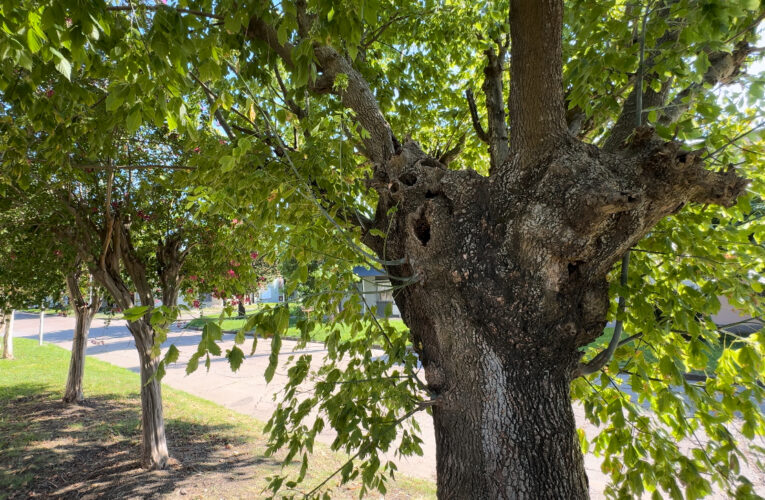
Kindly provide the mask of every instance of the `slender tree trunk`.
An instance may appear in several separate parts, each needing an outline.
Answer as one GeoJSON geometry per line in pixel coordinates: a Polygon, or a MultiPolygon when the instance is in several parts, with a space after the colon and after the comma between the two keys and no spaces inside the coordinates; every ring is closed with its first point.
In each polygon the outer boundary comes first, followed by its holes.
{"type": "Polygon", "coordinates": [[[39,319],[39,345],[43,345],[44,327],[44,317],[45,313],[44,306],[45,305],[41,304],[41,309],[39,319]]]}
{"type": "Polygon", "coordinates": [[[83,387],[83,378],[88,336],[93,317],[90,308],[86,307],[80,308],[75,307],[76,322],[74,332],[69,371],[63,401],[67,403],[78,403],[84,400],[83,387]]]}
{"type": "Polygon", "coordinates": [[[13,332],[14,312],[16,312],[12,310],[4,314],[4,322],[3,348],[2,359],[13,359],[13,332]]]}
{"type": "Polygon", "coordinates": [[[153,344],[153,329],[144,318],[133,322],[129,322],[128,326],[136,340],[140,361],[142,420],[142,466],[148,469],[164,469],[169,461],[169,455],[166,441],[161,392],[161,382],[155,378],[160,359],[151,355],[151,348],[153,344]]]}
{"type": "Polygon", "coordinates": [[[85,356],[89,331],[93,318],[97,310],[100,297],[98,293],[89,292],[90,304],[86,303],[81,293],[79,279],[79,270],[66,275],[66,281],[69,299],[74,311],[76,320],[73,338],[73,343],[71,352],[70,365],[63,401],[67,403],[78,403],[84,400],[83,383],[85,356]]]}

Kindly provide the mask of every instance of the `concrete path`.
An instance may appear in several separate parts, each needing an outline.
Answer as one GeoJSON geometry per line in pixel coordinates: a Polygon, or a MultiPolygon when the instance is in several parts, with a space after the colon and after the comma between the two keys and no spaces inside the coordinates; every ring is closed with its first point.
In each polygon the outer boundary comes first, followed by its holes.
{"type": "MultiPolygon", "coordinates": [[[[302,350],[293,351],[296,342],[284,340],[280,364],[271,383],[267,384],[263,377],[270,352],[270,340],[259,339],[255,355],[248,356],[236,374],[231,371],[225,358],[213,360],[208,373],[202,364],[195,373],[186,376],[185,363],[196,350],[201,335],[199,331],[174,328],[168,335],[167,345],[175,344],[180,351],[180,362],[168,368],[163,384],[215,402],[240,413],[252,416],[264,422],[270,417],[276,405],[274,398],[283,387],[287,379],[285,362],[291,354],[313,353],[313,368],[318,367],[326,351],[321,343],[312,343],[302,350]]],[[[139,362],[133,339],[122,320],[107,321],[95,319],[91,328],[87,354],[107,362],[138,372],[139,362]]],[[[432,420],[426,413],[415,416],[422,430],[424,456],[404,458],[388,456],[396,462],[401,473],[435,482],[435,441],[432,420]]],[[[47,315],[44,324],[44,341],[70,350],[75,319],[47,315]]],[[[605,498],[602,493],[609,479],[600,470],[601,459],[589,454],[584,457],[593,500],[605,498]]],[[[14,337],[38,338],[39,316],[17,312],[14,337]]],[[[754,481],[759,494],[765,494],[765,475],[760,471],[742,468],[742,473],[754,481]]],[[[574,409],[577,422],[591,438],[599,430],[585,420],[583,409],[577,405],[574,409]]],[[[320,441],[330,445],[336,434],[326,429],[319,437],[320,441]]],[[[233,335],[225,335],[221,346],[224,351],[233,345],[233,335]]],[[[725,495],[719,494],[712,497],[723,499],[725,495]]]]}

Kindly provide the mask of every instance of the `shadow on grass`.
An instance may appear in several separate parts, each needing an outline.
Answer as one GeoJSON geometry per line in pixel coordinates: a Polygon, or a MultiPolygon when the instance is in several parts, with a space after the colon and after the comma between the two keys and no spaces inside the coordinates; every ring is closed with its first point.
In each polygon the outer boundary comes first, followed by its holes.
{"type": "Polygon", "coordinates": [[[81,405],[64,405],[59,394],[42,385],[26,383],[0,389],[0,498],[56,497],[61,498],[151,498],[176,491],[206,496],[216,494],[216,486],[252,478],[258,472],[275,472],[279,467],[278,463],[257,453],[238,453],[233,445],[242,445],[246,437],[236,437],[235,426],[226,424],[208,425],[176,419],[166,419],[166,429],[172,462],[168,470],[148,471],[140,468],[140,405],[137,393],[128,397],[109,395],[89,398],[81,405]]]}

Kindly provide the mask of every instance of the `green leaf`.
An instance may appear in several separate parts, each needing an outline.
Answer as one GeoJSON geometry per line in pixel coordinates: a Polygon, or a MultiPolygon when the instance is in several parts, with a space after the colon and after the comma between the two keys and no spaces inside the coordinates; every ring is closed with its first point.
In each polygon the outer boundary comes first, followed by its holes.
{"type": "Polygon", "coordinates": [[[128,132],[131,133],[135,132],[139,127],[142,121],[142,117],[141,115],[140,108],[136,107],[133,112],[131,112],[126,121],[126,127],[128,132]]]}
{"type": "Polygon", "coordinates": [[[188,375],[192,373],[197,370],[200,357],[203,355],[199,352],[195,352],[191,357],[188,362],[186,369],[186,374],[188,375]]]}
{"type": "Polygon", "coordinates": [[[232,170],[236,165],[236,159],[231,156],[223,156],[220,160],[221,170],[220,168],[221,173],[226,173],[232,170]]]}
{"type": "Polygon", "coordinates": [[[36,31],[32,29],[27,29],[27,45],[30,51],[34,54],[38,53],[46,40],[39,35],[38,35],[36,31]]]}
{"type": "Polygon", "coordinates": [[[278,357],[281,347],[281,338],[278,333],[274,335],[271,344],[271,352],[269,356],[269,363],[265,371],[264,376],[266,381],[269,382],[271,381],[275,373],[278,363],[278,357]]]}
{"type": "Polygon", "coordinates": [[[120,107],[124,101],[124,98],[120,94],[120,92],[114,90],[109,92],[105,102],[106,110],[111,112],[114,111],[120,107]]]}
{"type": "Polygon", "coordinates": [[[244,359],[244,353],[239,347],[235,346],[233,348],[227,351],[226,357],[228,360],[232,370],[236,372],[241,365],[244,359]]]}
{"type": "Polygon", "coordinates": [[[51,53],[55,55],[56,60],[55,67],[67,80],[71,80],[71,65],[69,61],[59,51],[52,47],[49,48],[51,53]]]}
{"type": "Polygon", "coordinates": [[[174,363],[179,359],[179,355],[180,353],[178,349],[175,344],[171,344],[168,349],[163,361],[165,364],[169,364],[174,363]]]}
{"type": "Polygon", "coordinates": [[[123,316],[126,320],[130,321],[134,321],[139,319],[149,310],[149,306],[135,306],[131,308],[124,311],[123,316]]]}

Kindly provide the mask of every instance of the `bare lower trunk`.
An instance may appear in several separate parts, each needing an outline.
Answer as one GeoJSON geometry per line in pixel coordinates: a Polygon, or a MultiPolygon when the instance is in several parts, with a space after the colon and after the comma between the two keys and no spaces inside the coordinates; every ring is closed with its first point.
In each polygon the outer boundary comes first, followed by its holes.
{"type": "MultiPolygon", "coordinates": [[[[546,370],[515,370],[484,346],[478,369],[455,384],[443,405],[435,405],[433,414],[437,448],[438,492],[439,498],[459,499],[476,498],[508,499],[589,499],[588,484],[569,395],[569,376],[546,370]]],[[[448,371],[467,372],[465,364],[455,363],[448,371]]]]}
{"type": "Polygon", "coordinates": [[[4,313],[3,317],[3,321],[0,325],[4,325],[3,344],[2,359],[13,359],[13,341],[12,337],[13,331],[13,318],[14,314],[12,310],[11,312],[4,313]]]}
{"type": "Polygon", "coordinates": [[[140,363],[141,391],[142,419],[142,466],[148,469],[164,469],[169,461],[169,455],[166,441],[161,392],[161,382],[155,378],[156,372],[159,365],[159,359],[151,356],[151,347],[153,343],[153,329],[143,319],[138,321],[129,323],[129,327],[134,336],[139,353],[140,363]]]}
{"type": "Polygon", "coordinates": [[[69,371],[63,401],[67,403],[78,403],[84,400],[83,387],[83,379],[86,349],[88,336],[93,316],[88,308],[79,309],[75,308],[76,320],[71,354],[69,371]]]}
{"type": "MultiPolygon", "coordinates": [[[[439,498],[452,499],[482,498],[501,499],[589,499],[588,483],[569,393],[571,370],[577,356],[564,353],[546,353],[534,346],[513,345],[491,325],[502,322],[502,311],[492,307],[485,310],[486,321],[475,318],[458,296],[442,286],[435,286],[425,295],[413,290],[401,297],[405,315],[424,365],[426,380],[438,402],[432,407],[437,447],[437,485],[439,498]],[[432,312],[427,317],[420,315],[428,309],[432,312]]],[[[529,325],[523,333],[528,338],[538,338],[542,333],[529,325]]],[[[522,331],[506,332],[519,339],[522,331]]]]}

